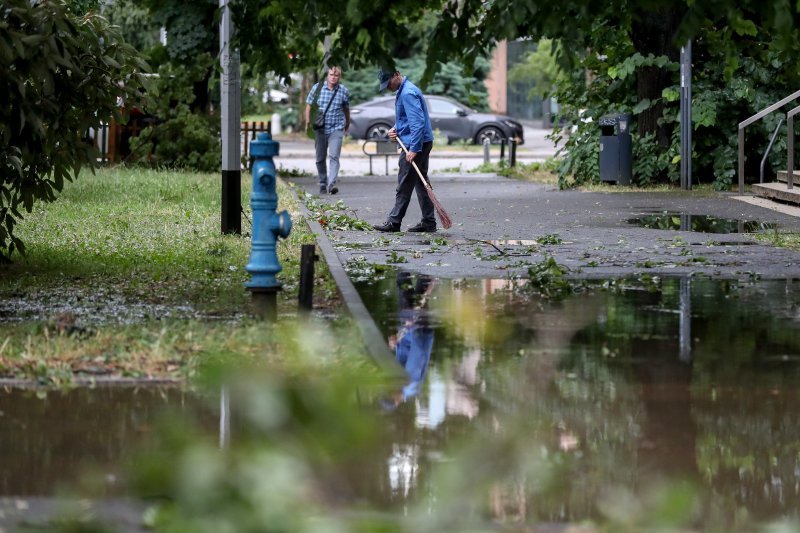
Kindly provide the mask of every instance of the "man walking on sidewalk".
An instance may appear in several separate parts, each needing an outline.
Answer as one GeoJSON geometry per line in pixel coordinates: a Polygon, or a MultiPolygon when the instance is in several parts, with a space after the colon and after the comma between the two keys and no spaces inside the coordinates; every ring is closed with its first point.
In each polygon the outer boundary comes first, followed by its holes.
{"type": "Polygon", "coordinates": [[[398,183],[396,190],[395,204],[383,224],[373,226],[376,230],[384,232],[399,232],[411,198],[412,193],[415,189],[422,214],[422,220],[416,225],[407,229],[411,232],[436,232],[435,208],[426,190],[411,162],[416,164],[423,176],[427,179],[429,158],[433,143],[433,132],[426,102],[420,89],[397,71],[389,71],[381,70],[378,74],[381,92],[387,88],[392,91],[397,91],[395,104],[396,112],[396,125],[388,131],[390,139],[400,138],[408,151],[400,156],[399,162],[398,183]]]}
{"type": "Polygon", "coordinates": [[[315,130],[316,165],[318,173],[320,189],[320,194],[334,194],[338,192],[337,180],[340,167],[340,157],[344,135],[349,129],[350,121],[349,98],[349,91],[346,86],[340,83],[341,75],[341,69],[337,66],[333,66],[328,69],[326,81],[315,84],[308,95],[305,111],[305,119],[307,126],[315,126],[309,123],[311,107],[315,102],[318,107],[318,113],[324,114],[324,128],[315,130]],[[330,165],[326,166],[326,156],[329,160],[330,165]]]}

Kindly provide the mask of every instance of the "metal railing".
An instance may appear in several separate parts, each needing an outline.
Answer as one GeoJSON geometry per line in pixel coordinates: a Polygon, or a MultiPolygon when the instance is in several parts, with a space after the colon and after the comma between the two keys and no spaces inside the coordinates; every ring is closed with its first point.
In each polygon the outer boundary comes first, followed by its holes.
{"type": "Polygon", "coordinates": [[[791,110],[787,114],[787,188],[792,190],[793,186],[794,156],[794,117],[800,110],[800,105],[791,110]]]}
{"type": "Polygon", "coordinates": [[[765,164],[769,154],[770,153],[783,122],[783,118],[781,116],[775,129],[765,152],[763,156],[760,164],[759,183],[763,184],[764,180],[764,174],[765,164]]]}
{"type": "Polygon", "coordinates": [[[241,148],[241,152],[244,160],[249,160],[249,143],[256,138],[256,134],[260,132],[271,132],[271,121],[242,121],[240,124],[241,148]]]}
{"type": "Polygon", "coordinates": [[[789,102],[800,97],[800,90],[775,103],[738,124],[738,171],[739,193],[744,194],[744,139],[744,128],[785,105],[789,102]]]}
{"type": "MultiPolygon", "coordinates": [[[[87,141],[98,149],[98,163],[103,164],[114,162],[121,159],[127,159],[129,154],[125,149],[127,145],[122,141],[126,138],[138,135],[143,128],[154,124],[158,121],[151,117],[133,118],[127,125],[111,124],[103,121],[97,129],[93,128],[87,129],[84,136],[87,141]],[[121,141],[126,146],[120,146],[121,141]]],[[[257,133],[265,131],[271,131],[271,121],[249,122],[243,120],[240,124],[240,134],[241,152],[246,160],[249,156],[249,142],[255,138],[257,133]]]]}

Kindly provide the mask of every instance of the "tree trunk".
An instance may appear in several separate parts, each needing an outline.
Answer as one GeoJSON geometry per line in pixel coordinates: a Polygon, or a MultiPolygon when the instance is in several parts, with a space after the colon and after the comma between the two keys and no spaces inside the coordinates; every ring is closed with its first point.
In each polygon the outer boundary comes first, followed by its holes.
{"type": "MultiPolygon", "coordinates": [[[[653,55],[657,57],[663,55],[674,61],[679,61],[679,48],[674,42],[674,37],[682,16],[680,12],[672,6],[654,11],[642,13],[635,17],[631,26],[630,38],[636,50],[643,56],[653,55]]],[[[642,67],[637,72],[637,95],[640,101],[646,99],[653,101],[661,98],[663,89],[672,85],[671,72],[657,67],[642,67]]],[[[670,144],[671,132],[663,126],[659,126],[658,121],[662,114],[664,106],[660,103],[642,112],[637,118],[638,132],[642,135],[655,132],[659,144],[666,147],[670,144]]]]}

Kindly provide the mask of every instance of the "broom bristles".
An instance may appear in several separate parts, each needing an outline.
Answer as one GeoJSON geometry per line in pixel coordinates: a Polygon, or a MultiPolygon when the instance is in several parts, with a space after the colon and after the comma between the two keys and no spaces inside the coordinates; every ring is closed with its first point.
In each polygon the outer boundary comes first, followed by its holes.
{"type": "MultiPolygon", "coordinates": [[[[436,212],[444,229],[448,229],[452,227],[452,220],[433,192],[432,188],[428,182],[423,176],[416,163],[412,159],[412,164],[423,184],[434,206],[436,212]]],[[[407,153],[407,150],[405,146],[398,136],[397,140],[401,147],[403,152],[407,153]]]]}
{"type": "Polygon", "coordinates": [[[434,205],[436,212],[440,219],[442,225],[445,229],[449,229],[452,225],[452,221],[447,213],[431,189],[428,189],[428,193],[431,200],[434,205]]]}

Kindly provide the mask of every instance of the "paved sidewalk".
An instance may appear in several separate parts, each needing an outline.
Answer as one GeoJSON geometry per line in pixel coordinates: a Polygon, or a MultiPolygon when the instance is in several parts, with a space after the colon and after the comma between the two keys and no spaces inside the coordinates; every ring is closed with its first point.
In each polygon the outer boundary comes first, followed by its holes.
{"type": "MultiPolygon", "coordinates": [[[[400,256],[403,268],[447,278],[504,278],[514,275],[526,276],[530,267],[551,256],[560,264],[569,268],[569,276],[575,278],[614,278],[645,275],[676,276],[699,274],[728,278],[800,278],[800,253],[761,244],[749,235],[740,233],[717,234],[686,231],[649,229],[627,222],[632,219],[666,212],[777,225],[778,230],[800,231],[800,217],[741,201],[733,194],[683,192],[592,193],[573,191],[561,191],[549,186],[517,181],[491,175],[458,174],[434,177],[435,194],[454,221],[454,227],[433,234],[327,231],[342,264],[361,256],[371,263],[389,264],[400,256]]],[[[340,195],[321,197],[331,203],[341,200],[351,213],[371,223],[381,223],[393,202],[396,176],[345,176],[340,181],[340,195]]],[[[402,230],[421,219],[417,201],[413,198],[402,230]]],[[[317,191],[316,178],[301,178],[290,180],[314,195],[317,191]]]]}

